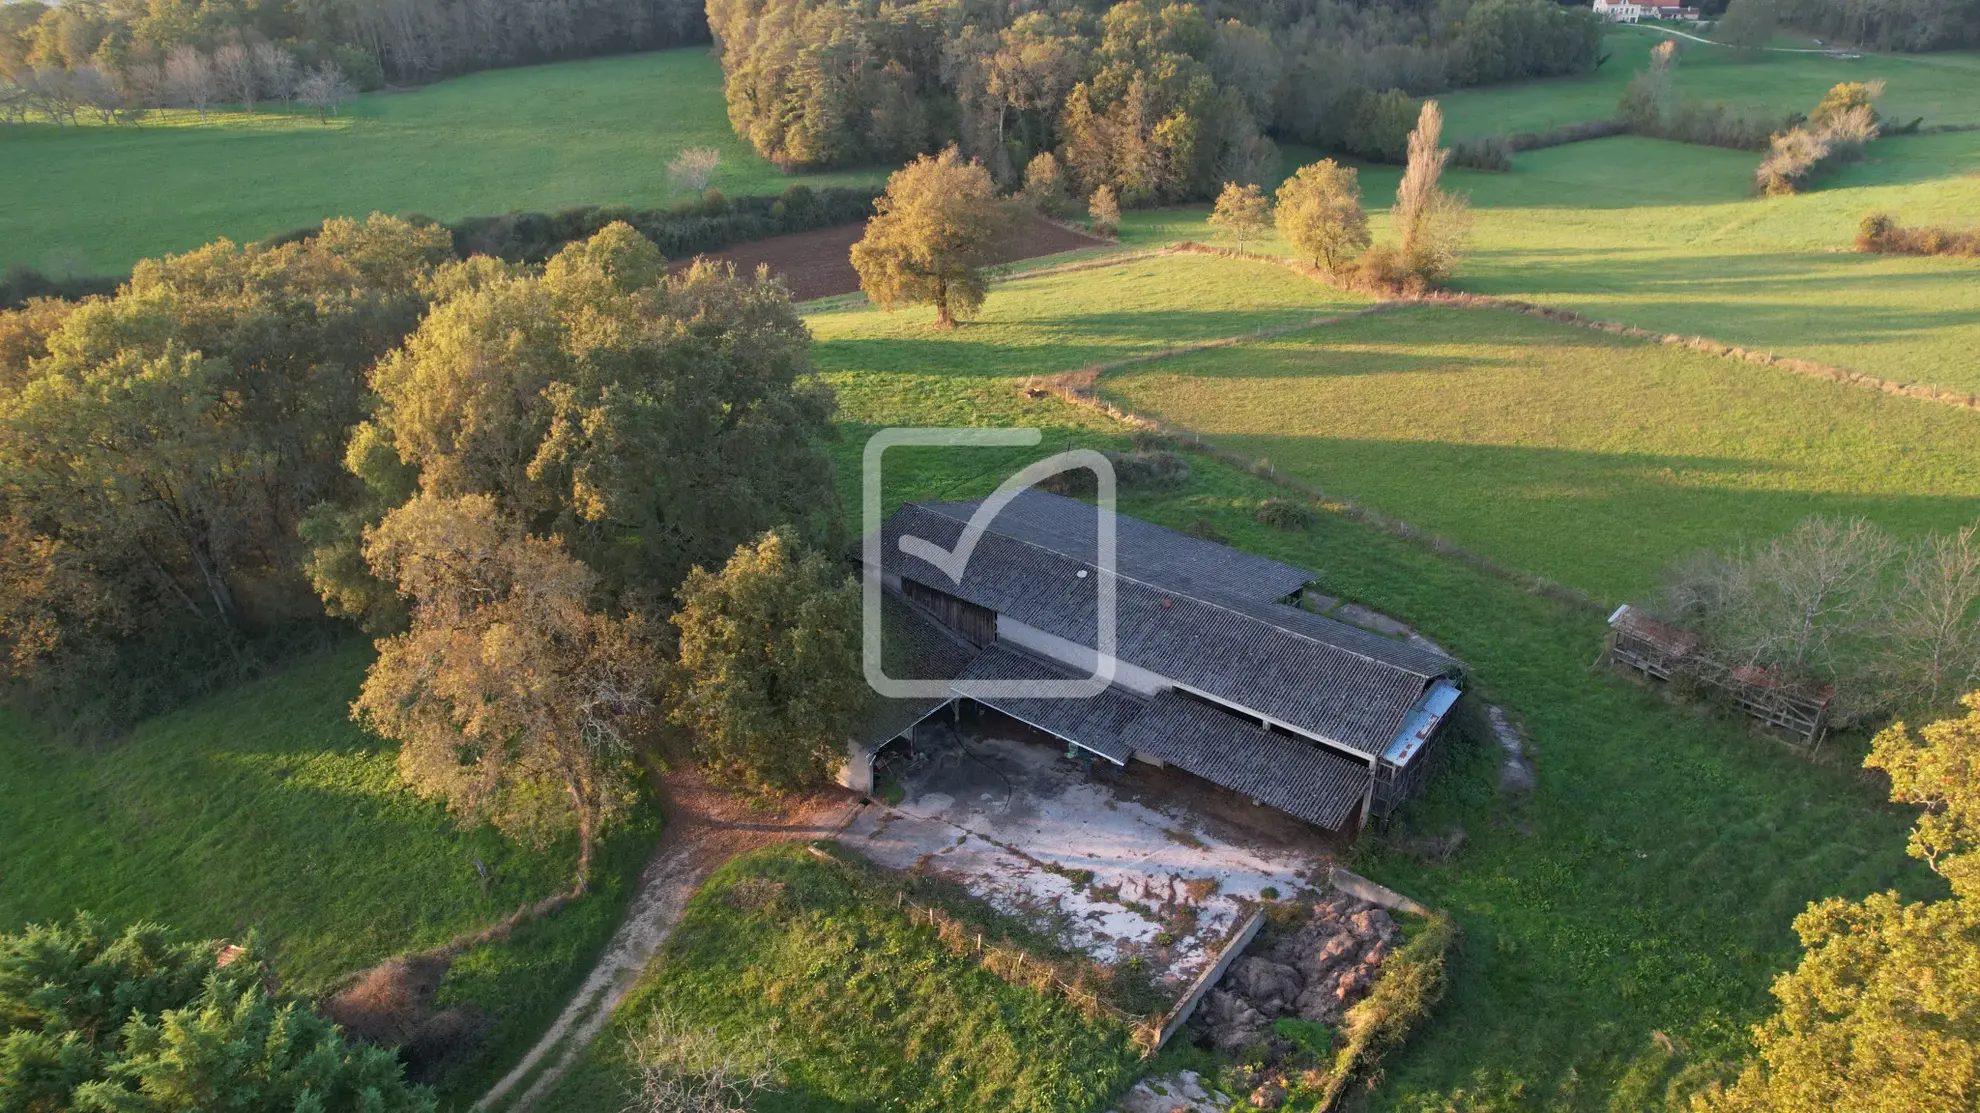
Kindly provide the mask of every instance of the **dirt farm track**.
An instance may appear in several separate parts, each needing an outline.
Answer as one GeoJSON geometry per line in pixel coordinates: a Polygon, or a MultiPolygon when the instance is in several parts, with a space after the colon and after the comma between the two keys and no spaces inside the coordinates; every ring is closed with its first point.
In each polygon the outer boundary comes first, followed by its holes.
{"type": "MultiPolygon", "coordinates": [[[[850,247],[862,237],[865,224],[859,223],[754,241],[704,256],[709,259],[734,263],[740,273],[749,274],[760,264],[767,264],[773,274],[783,277],[797,302],[858,291],[858,278],[849,261],[850,247]]],[[[1010,240],[997,261],[1010,262],[1089,247],[1102,246],[1108,242],[1034,216],[1010,240]]],[[[675,266],[684,268],[688,261],[682,261],[675,266]]]]}

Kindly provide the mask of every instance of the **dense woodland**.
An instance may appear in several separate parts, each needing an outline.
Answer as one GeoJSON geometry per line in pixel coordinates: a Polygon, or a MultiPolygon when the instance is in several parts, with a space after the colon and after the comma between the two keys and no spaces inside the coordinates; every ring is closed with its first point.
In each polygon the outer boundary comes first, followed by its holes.
{"type": "Polygon", "coordinates": [[[1980,46],[1980,0],[1778,0],[1778,15],[1791,26],[1818,35],[1879,50],[1924,51],[1980,46]]]}
{"type": "Polygon", "coordinates": [[[20,90],[80,81],[87,102],[140,106],[175,104],[204,108],[204,98],[226,104],[291,99],[309,74],[332,68],[362,90],[389,83],[408,84],[482,69],[706,41],[707,25],[700,4],[692,0],[339,0],[290,4],[269,0],[203,4],[189,0],[70,0],[55,6],[36,0],[0,3],[0,76],[20,90]],[[204,62],[205,76],[190,72],[195,57],[204,62]],[[276,47],[289,61],[273,61],[276,47]]]}
{"type": "Polygon", "coordinates": [[[830,394],[803,385],[809,337],[780,284],[759,284],[708,265],[668,277],[659,251],[625,224],[614,225],[535,268],[483,256],[456,262],[445,228],[379,217],[329,222],[315,238],[276,246],[216,245],[140,266],[118,296],[81,303],[41,300],[0,317],[0,626],[13,692],[85,732],[112,730],[259,669],[295,647],[339,635],[326,610],[388,635],[405,628],[414,591],[389,555],[365,552],[369,529],[414,497],[487,497],[516,531],[557,536],[583,566],[582,606],[660,619],[692,565],[718,565],[738,544],[780,524],[819,538],[839,527],[830,469],[814,445],[829,432],[830,394]]]}
{"type": "Polygon", "coordinates": [[[713,0],[708,13],[722,51],[731,121],[765,158],[790,168],[899,161],[954,141],[1008,187],[1040,152],[1055,152],[1082,197],[1107,184],[1129,205],[1209,196],[1225,181],[1256,181],[1272,165],[1270,136],[1398,161],[1418,112],[1411,97],[1471,84],[1583,72],[1597,64],[1602,26],[1592,13],[1541,0],[1481,0],[1430,5],[1358,6],[1329,0],[1284,6],[1263,3],[1062,5],[1032,10],[926,1],[906,6],[812,0],[713,0]]]}

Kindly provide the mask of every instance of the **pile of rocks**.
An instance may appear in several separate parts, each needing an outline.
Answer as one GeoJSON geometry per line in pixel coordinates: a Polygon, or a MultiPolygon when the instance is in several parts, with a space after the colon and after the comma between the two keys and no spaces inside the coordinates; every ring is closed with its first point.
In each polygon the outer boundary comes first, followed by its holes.
{"type": "Polygon", "coordinates": [[[1340,892],[1313,905],[1310,919],[1295,931],[1280,936],[1257,954],[1239,958],[1200,1004],[1188,1024],[1194,1037],[1233,1055],[1268,1034],[1273,1021],[1285,1016],[1337,1025],[1348,1009],[1366,995],[1374,983],[1381,964],[1400,940],[1401,931],[1387,910],[1340,892]]]}

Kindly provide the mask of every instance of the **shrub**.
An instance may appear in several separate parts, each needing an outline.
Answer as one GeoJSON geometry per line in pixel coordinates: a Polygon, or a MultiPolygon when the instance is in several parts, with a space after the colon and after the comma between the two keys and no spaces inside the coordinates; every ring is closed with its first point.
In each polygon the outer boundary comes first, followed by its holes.
{"type": "Polygon", "coordinates": [[[1272,498],[1264,501],[1255,512],[1254,516],[1261,523],[1275,529],[1286,531],[1300,531],[1309,528],[1313,520],[1312,510],[1297,501],[1283,498],[1272,498]]]}
{"type": "Polygon", "coordinates": [[[1191,473],[1190,465],[1182,455],[1172,451],[1156,450],[1106,454],[1116,470],[1117,479],[1121,486],[1133,488],[1178,488],[1187,481],[1191,473]]]}
{"type": "Polygon", "coordinates": [[[1024,174],[1023,193],[1024,199],[1040,212],[1048,216],[1063,215],[1068,203],[1068,195],[1064,175],[1056,158],[1049,152],[1041,152],[1027,164],[1024,174]]]}
{"type": "Polygon", "coordinates": [[[1953,229],[1936,227],[1905,228],[1890,214],[1878,212],[1867,215],[1859,227],[1855,245],[1860,252],[1873,253],[1920,255],[1980,256],[1980,228],[1953,229]]]}
{"type": "Polygon", "coordinates": [[[1200,517],[1193,520],[1184,532],[1193,537],[1221,544],[1228,543],[1228,537],[1219,531],[1206,519],[1200,517]]]}
{"type": "Polygon", "coordinates": [[[1450,165],[1471,169],[1495,172],[1506,172],[1512,169],[1513,146],[1504,135],[1493,135],[1480,138],[1458,140],[1451,146],[1450,165]]]}
{"type": "Polygon", "coordinates": [[[1626,129],[1622,123],[1613,119],[1597,119],[1559,126],[1543,133],[1518,133],[1511,137],[1509,144],[1512,151],[1521,152],[1609,137],[1623,133],[1626,129]]]}
{"type": "MultiPolygon", "coordinates": [[[[1130,453],[1104,452],[1114,469],[1117,485],[1124,489],[1174,489],[1187,481],[1191,473],[1189,462],[1177,452],[1163,450],[1138,450],[1130,453]]],[[[1096,490],[1096,481],[1092,472],[1083,468],[1056,474],[1040,481],[1039,486],[1051,492],[1069,496],[1092,496],[1096,490]]]]}
{"type": "Polygon", "coordinates": [[[1118,232],[1120,213],[1118,200],[1111,186],[1103,185],[1096,189],[1092,195],[1089,207],[1091,235],[1104,238],[1114,238],[1118,232]]]}

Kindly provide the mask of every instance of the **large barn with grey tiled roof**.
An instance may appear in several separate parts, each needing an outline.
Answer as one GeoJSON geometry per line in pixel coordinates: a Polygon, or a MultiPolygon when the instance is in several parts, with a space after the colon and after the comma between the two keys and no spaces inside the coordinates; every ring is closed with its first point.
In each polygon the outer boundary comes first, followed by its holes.
{"type": "Polygon", "coordinates": [[[956,699],[971,699],[1117,766],[1138,760],[1177,768],[1332,831],[1350,830],[1397,807],[1421,787],[1433,767],[1463,679],[1460,664],[1439,652],[1317,614],[1299,604],[1312,576],[1307,571],[1126,516],[1116,518],[1116,563],[1110,573],[1098,560],[1094,507],[1076,500],[1028,489],[990,519],[958,579],[900,545],[904,536],[955,549],[979,508],[977,501],[906,504],[886,521],[880,536],[887,670],[893,677],[946,680],[945,695],[884,702],[854,764],[956,699]],[[1114,588],[1116,624],[1111,684],[1089,698],[1020,698],[991,693],[986,681],[1072,680],[1095,675],[1102,577],[1114,588]]]}

